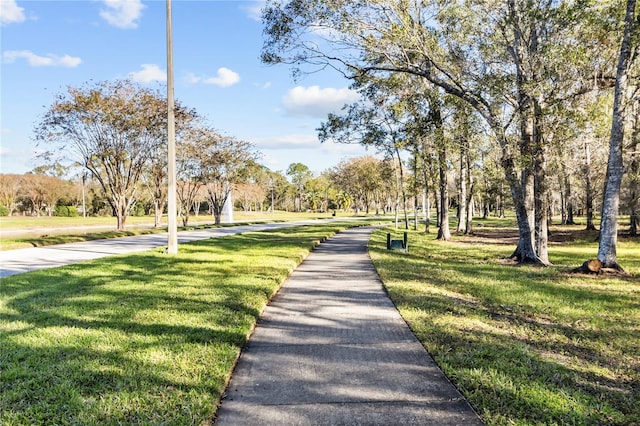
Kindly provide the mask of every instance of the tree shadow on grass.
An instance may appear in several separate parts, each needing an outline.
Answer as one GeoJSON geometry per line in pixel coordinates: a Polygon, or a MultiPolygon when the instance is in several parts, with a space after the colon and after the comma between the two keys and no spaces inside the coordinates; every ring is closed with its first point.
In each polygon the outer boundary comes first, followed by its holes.
{"type": "MultiPolygon", "coordinates": [[[[476,300],[433,293],[415,300],[405,293],[399,296],[392,285],[389,289],[392,300],[402,300],[399,309],[419,310],[424,313],[407,319],[412,329],[445,372],[489,424],[508,422],[528,424],[554,424],[558,423],[623,425],[636,423],[640,420],[637,407],[640,402],[638,364],[630,365],[628,359],[612,359],[590,343],[603,340],[610,332],[623,334],[622,340],[638,341],[638,333],[622,326],[615,330],[578,331],[568,325],[532,321],[525,313],[495,312],[495,307],[476,300]]],[[[629,354],[637,353],[630,347],[625,350],[629,354]]]]}
{"type": "Polygon", "coordinates": [[[0,356],[0,408],[5,422],[20,424],[188,424],[199,423],[211,418],[235,361],[263,307],[291,271],[317,243],[342,228],[323,225],[213,239],[181,245],[178,256],[165,256],[158,250],[131,255],[111,257],[64,267],[3,278],[0,288],[0,342],[2,349],[0,356]]]}
{"type": "Polygon", "coordinates": [[[264,305],[303,255],[292,256],[291,248],[311,249],[319,231],[305,232],[300,239],[297,232],[288,229],[265,236],[250,234],[182,245],[178,256],[169,257],[156,251],[107,258],[53,269],[2,278],[0,320],[2,353],[0,359],[0,408],[6,421],[21,424],[81,423],[86,424],[183,424],[198,423],[211,417],[235,361],[264,305]],[[229,253],[236,253],[241,262],[229,258],[229,253]]]}
{"type": "Polygon", "coordinates": [[[633,292],[595,286],[571,285],[561,273],[549,269],[523,268],[514,273],[513,268],[464,258],[464,251],[444,250],[444,244],[437,247],[437,256],[429,258],[429,248],[414,242],[414,252],[407,254],[390,253],[382,249],[383,243],[379,237],[370,250],[376,259],[376,265],[393,300],[405,314],[412,329],[450,378],[489,423],[612,425],[640,424],[640,351],[640,332],[634,312],[640,312],[640,303],[633,292]]]}
{"type": "MultiPolygon", "coordinates": [[[[7,355],[3,360],[2,378],[0,389],[3,397],[0,403],[4,421],[13,424],[149,424],[161,422],[167,424],[186,424],[184,413],[180,408],[188,408],[196,418],[206,418],[212,416],[211,398],[221,392],[225,383],[225,377],[211,370],[195,381],[172,370],[168,362],[153,362],[153,356],[158,353],[177,358],[184,358],[183,352],[190,347],[174,341],[169,344],[161,339],[152,343],[129,343],[127,348],[104,349],[100,339],[85,338],[88,343],[86,347],[71,346],[65,343],[57,344],[53,342],[35,348],[31,345],[19,344],[13,339],[2,340],[3,348],[7,355]]],[[[209,344],[213,350],[201,351],[203,357],[226,357],[225,364],[232,364],[237,351],[229,345],[209,344]]],[[[197,370],[211,365],[196,365],[197,370]]]]}

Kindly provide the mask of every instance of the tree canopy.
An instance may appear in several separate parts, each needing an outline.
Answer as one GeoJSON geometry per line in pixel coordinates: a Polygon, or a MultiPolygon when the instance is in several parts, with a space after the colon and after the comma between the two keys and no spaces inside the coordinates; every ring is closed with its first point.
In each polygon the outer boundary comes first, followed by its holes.
{"type": "MultiPolygon", "coordinates": [[[[296,73],[317,71],[331,66],[358,83],[364,78],[392,79],[396,74],[409,74],[423,79],[427,85],[414,85],[414,90],[426,97],[432,89],[459,99],[467,104],[481,117],[500,151],[500,162],[510,190],[518,221],[519,242],[513,256],[520,261],[547,264],[548,180],[547,176],[549,144],[554,142],[549,131],[550,123],[561,107],[594,90],[611,88],[617,80],[612,59],[616,57],[616,45],[622,37],[623,19],[619,12],[622,1],[599,2],[594,0],[521,2],[512,0],[491,1],[477,0],[458,2],[399,0],[350,1],[332,0],[293,0],[283,1],[268,1],[263,13],[266,38],[261,59],[268,64],[290,64],[296,73]]],[[[635,8],[631,18],[637,20],[635,8]]]]}
{"type": "MultiPolygon", "coordinates": [[[[64,157],[72,155],[71,161],[76,161],[86,167],[101,185],[118,220],[118,230],[124,229],[127,215],[137,196],[138,184],[145,167],[156,152],[162,152],[162,146],[166,140],[166,99],[156,91],[141,87],[127,80],[96,82],[82,87],[68,87],[66,92],[60,94],[47,111],[36,129],[36,139],[64,157]]],[[[177,108],[183,118],[190,117],[193,113],[184,109],[177,108]]]]}

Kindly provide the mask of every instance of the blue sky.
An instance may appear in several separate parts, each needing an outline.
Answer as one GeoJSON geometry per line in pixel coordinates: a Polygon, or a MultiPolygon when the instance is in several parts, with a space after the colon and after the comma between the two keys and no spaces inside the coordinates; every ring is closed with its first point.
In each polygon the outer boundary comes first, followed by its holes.
{"type": "MultiPolygon", "coordinates": [[[[172,0],[175,96],[180,102],[195,109],[221,132],[253,143],[262,154],[261,163],[273,170],[284,171],[291,162],[301,162],[317,173],[334,166],[344,159],[371,154],[358,146],[318,142],[315,130],[330,111],[339,112],[341,106],[358,98],[348,88],[349,82],[332,70],[312,74],[294,82],[287,66],[268,66],[260,62],[263,29],[259,12],[263,1],[172,0]]],[[[0,172],[5,173],[24,173],[35,167],[32,158],[37,149],[33,137],[33,128],[55,97],[69,86],[80,86],[87,82],[129,78],[151,88],[166,84],[166,5],[165,0],[88,0],[66,1],[0,0],[1,33],[0,112],[1,117],[0,172]]]]}

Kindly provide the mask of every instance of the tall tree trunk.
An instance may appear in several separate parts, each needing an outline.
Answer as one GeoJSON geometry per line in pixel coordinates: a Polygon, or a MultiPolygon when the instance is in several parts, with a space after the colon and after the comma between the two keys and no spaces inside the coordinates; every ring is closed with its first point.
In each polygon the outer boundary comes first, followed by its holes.
{"type": "Polygon", "coordinates": [[[532,84],[535,80],[535,72],[527,63],[528,59],[537,55],[537,46],[538,36],[537,29],[533,25],[527,26],[522,19],[522,10],[524,3],[513,0],[507,0],[508,13],[513,22],[513,40],[511,52],[515,65],[520,126],[519,159],[514,159],[509,150],[509,144],[505,134],[501,134],[500,142],[502,149],[503,157],[502,162],[512,195],[519,229],[519,244],[511,257],[522,263],[546,264],[537,254],[535,248],[535,185],[536,139],[541,137],[540,131],[536,127],[536,103],[530,92],[532,84]],[[516,164],[520,165],[520,180],[516,171],[516,164]]]}
{"type": "Polygon", "coordinates": [[[536,253],[538,257],[545,265],[549,264],[548,249],[548,227],[549,219],[548,190],[546,180],[546,147],[542,138],[541,119],[541,108],[538,102],[535,102],[534,111],[535,130],[534,131],[535,150],[534,171],[535,175],[534,182],[535,212],[535,221],[536,253]]]}
{"type": "Polygon", "coordinates": [[[585,199],[586,219],[586,230],[596,230],[593,218],[593,189],[591,177],[591,165],[590,148],[588,142],[585,142],[585,164],[584,168],[586,200],[585,199]]]}
{"type": "Polygon", "coordinates": [[[569,225],[575,225],[574,214],[573,200],[570,191],[571,191],[570,187],[570,183],[568,183],[569,187],[568,185],[569,196],[567,200],[567,207],[566,205],[567,213],[566,224],[569,225]]]}
{"type": "MultiPolygon", "coordinates": [[[[502,158],[502,163],[507,181],[510,187],[515,209],[519,232],[519,239],[518,244],[511,258],[521,263],[545,264],[538,256],[535,249],[535,176],[531,166],[525,166],[521,167],[519,179],[515,167],[516,162],[510,155],[502,158]]],[[[534,121],[531,102],[521,101],[521,105],[529,105],[528,111],[521,111],[520,157],[527,163],[534,163],[534,153],[530,151],[534,148],[534,121]]],[[[502,146],[508,146],[507,142],[503,140],[502,146]]],[[[503,156],[507,153],[503,147],[503,156]]]]}
{"type": "Polygon", "coordinates": [[[162,216],[162,206],[160,206],[158,199],[154,199],[154,228],[158,228],[161,226],[162,216]]]}
{"type": "Polygon", "coordinates": [[[534,229],[534,175],[524,170],[522,172],[522,185],[515,185],[511,182],[512,192],[512,196],[514,200],[516,216],[519,230],[519,239],[518,244],[511,258],[516,260],[520,263],[529,263],[540,264],[541,260],[538,257],[534,248],[534,229]]]}
{"type": "Polygon", "coordinates": [[[466,225],[465,234],[471,234],[473,230],[472,227],[472,222],[474,211],[474,196],[473,198],[474,188],[473,177],[471,171],[471,157],[468,149],[467,151],[466,157],[467,179],[467,183],[468,193],[466,201],[467,206],[466,209],[466,219],[465,217],[466,225]]]}
{"type": "Polygon", "coordinates": [[[417,145],[414,146],[413,159],[414,159],[413,164],[414,168],[413,169],[413,174],[414,180],[413,178],[414,185],[413,183],[414,201],[414,224],[413,226],[414,230],[418,230],[418,169],[418,162],[419,154],[417,145]]]}
{"type": "Polygon", "coordinates": [[[503,183],[500,183],[500,187],[499,206],[499,218],[504,218],[505,216],[505,207],[504,198],[505,200],[503,183]]]}
{"type": "Polygon", "coordinates": [[[402,195],[403,210],[404,214],[405,229],[409,229],[409,224],[408,213],[406,207],[407,203],[406,198],[406,192],[404,180],[404,175],[402,161],[399,148],[396,145],[395,151],[398,162],[400,179],[400,187],[402,195]]]}
{"type": "MultiPolygon", "coordinates": [[[[623,150],[625,115],[625,99],[628,83],[628,77],[632,51],[632,36],[635,31],[635,14],[636,0],[627,0],[626,5],[625,24],[617,68],[614,96],[613,114],[610,141],[610,146],[602,210],[602,218],[597,259],[601,261],[604,267],[622,269],[617,260],[617,225],[619,208],[620,188],[622,177],[624,171],[622,154],[623,150]]],[[[633,42],[638,43],[637,37],[633,42]]]]}
{"type": "Polygon", "coordinates": [[[440,227],[441,215],[441,201],[437,187],[434,184],[434,187],[433,194],[436,205],[436,227],[440,227]]]}
{"type": "Polygon", "coordinates": [[[574,216],[573,197],[572,193],[571,178],[567,170],[567,166],[563,160],[562,167],[562,174],[559,178],[562,188],[560,193],[561,197],[561,218],[562,216],[561,224],[566,225],[575,225],[574,216]]]}
{"type": "Polygon", "coordinates": [[[631,152],[631,157],[628,169],[628,174],[630,178],[629,187],[629,198],[628,207],[630,218],[629,234],[637,237],[640,224],[640,213],[639,209],[640,193],[640,154],[638,151],[640,148],[640,117],[637,116],[640,114],[640,99],[635,101],[631,115],[633,119],[632,127],[633,131],[629,148],[631,152]]]}
{"type": "Polygon", "coordinates": [[[449,240],[451,237],[449,225],[449,218],[448,214],[449,204],[448,181],[448,170],[446,142],[444,133],[443,120],[441,111],[440,100],[434,92],[431,101],[431,118],[435,127],[435,134],[438,170],[439,176],[439,192],[438,196],[440,201],[439,220],[439,225],[438,232],[436,240],[449,240]]]}
{"type": "Polygon", "coordinates": [[[573,196],[572,191],[571,178],[569,174],[566,170],[566,166],[563,162],[564,188],[564,206],[566,215],[563,221],[563,224],[568,225],[575,225],[574,216],[573,196]]]}
{"type": "Polygon", "coordinates": [[[430,233],[430,221],[431,203],[430,198],[426,189],[423,195],[423,202],[425,214],[424,213],[425,227],[425,233],[430,233]]]}
{"type": "Polygon", "coordinates": [[[560,201],[561,221],[561,225],[567,225],[566,199],[567,195],[566,194],[566,185],[568,180],[568,176],[566,174],[566,167],[563,161],[562,168],[562,175],[558,176],[559,189],[560,201]]]}
{"type": "Polygon", "coordinates": [[[400,200],[399,202],[400,194],[400,180],[399,173],[397,169],[394,170],[395,178],[395,199],[394,212],[395,226],[396,230],[398,228],[399,216],[399,206],[400,200]]]}
{"type": "Polygon", "coordinates": [[[459,179],[458,210],[458,214],[457,233],[466,233],[467,215],[467,177],[468,171],[466,165],[466,151],[465,146],[466,140],[462,142],[462,147],[460,151],[459,179]]]}
{"type": "Polygon", "coordinates": [[[418,229],[418,198],[417,194],[418,193],[414,194],[414,222],[413,229],[416,230],[418,229]]]}
{"type": "Polygon", "coordinates": [[[439,187],[440,207],[440,225],[436,239],[446,241],[450,239],[451,237],[449,225],[449,215],[448,211],[449,201],[449,197],[447,180],[446,159],[446,151],[443,146],[439,153],[440,173],[439,187]]]}
{"type": "Polygon", "coordinates": [[[473,232],[473,227],[472,223],[473,219],[473,215],[475,206],[474,198],[472,194],[469,194],[468,200],[466,221],[467,223],[465,233],[467,235],[471,235],[473,232]]]}
{"type": "Polygon", "coordinates": [[[474,213],[475,204],[474,203],[474,183],[472,173],[472,162],[468,141],[467,139],[467,143],[465,153],[465,159],[467,174],[466,173],[467,181],[467,196],[465,201],[466,203],[466,219],[465,217],[466,225],[465,234],[472,234],[472,221],[474,213]]]}
{"type": "Polygon", "coordinates": [[[422,170],[424,183],[423,202],[423,206],[425,218],[425,233],[430,233],[430,219],[431,207],[430,200],[429,191],[432,186],[430,176],[430,171],[432,167],[432,162],[431,162],[426,141],[425,139],[422,144],[422,157],[423,165],[422,170]]]}
{"type": "Polygon", "coordinates": [[[113,199],[113,203],[111,206],[115,215],[117,219],[117,231],[124,231],[126,227],[126,220],[129,213],[130,208],[133,203],[134,199],[132,198],[128,199],[124,196],[114,195],[113,199]]]}

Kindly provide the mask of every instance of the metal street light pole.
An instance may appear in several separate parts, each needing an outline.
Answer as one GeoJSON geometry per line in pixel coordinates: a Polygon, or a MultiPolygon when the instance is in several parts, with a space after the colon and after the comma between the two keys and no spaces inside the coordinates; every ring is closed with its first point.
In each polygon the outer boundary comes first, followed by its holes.
{"type": "Polygon", "coordinates": [[[167,48],[167,94],[168,116],[168,245],[167,254],[177,254],[178,250],[177,231],[177,214],[176,191],[176,160],[175,137],[174,95],[173,57],[172,46],[172,23],[171,0],[166,0],[166,16],[167,48]]]}

